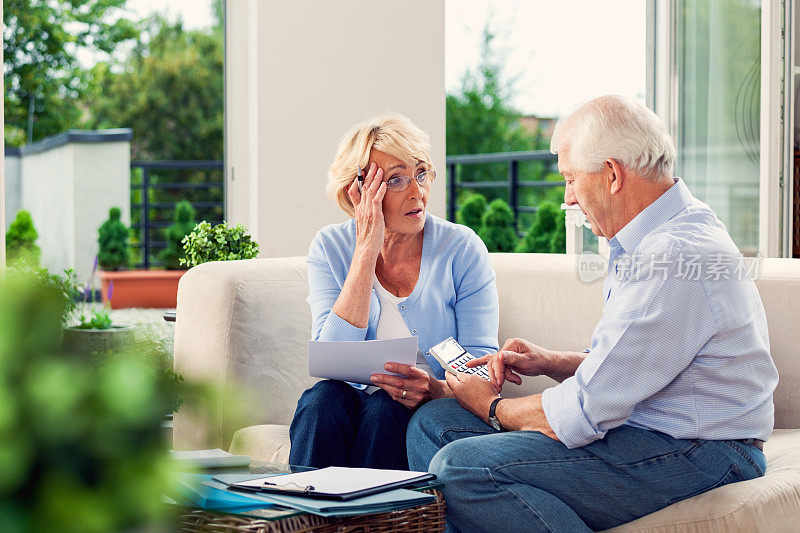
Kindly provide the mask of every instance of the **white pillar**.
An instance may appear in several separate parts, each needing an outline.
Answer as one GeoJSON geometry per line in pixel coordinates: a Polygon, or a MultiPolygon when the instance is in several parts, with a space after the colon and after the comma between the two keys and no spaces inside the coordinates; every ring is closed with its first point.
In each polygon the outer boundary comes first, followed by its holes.
{"type": "Polygon", "coordinates": [[[316,231],[326,225],[345,220],[346,216],[325,194],[326,175],[341,136],[353,125],[383,111],[404,113],[432,137],[433,159],[441,177],[433,183],[428,209],[435,215],[445,217],[445,157],[444,0],[412,0],[398,1],[350,0],[346,2],[263,0],[226,1],[226,167],[227,219],[234,223],[243,222],[260,243],[261,257],[305,255],[316,231]]]}

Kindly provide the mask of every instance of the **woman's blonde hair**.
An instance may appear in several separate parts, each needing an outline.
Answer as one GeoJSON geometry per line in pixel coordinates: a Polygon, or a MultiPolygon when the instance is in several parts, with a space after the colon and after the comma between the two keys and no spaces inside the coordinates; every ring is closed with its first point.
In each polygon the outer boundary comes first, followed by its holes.
{"type": "Polygon", "coordinates": [[[386,113],[374,117],[351,128],[342,138],[339,144],[335,158],[329,168],[326,191],[350,217],[354,215],[354,207],[347,193],[347,189],[355,178],[359,165],[365,174],[369,171],[367,167],[371,150],[375,149],[397,158],[413,168],[421,161],[431,166],[430,147],[429,136],[421,130],[406,116],[398,113],[386,113]]]}

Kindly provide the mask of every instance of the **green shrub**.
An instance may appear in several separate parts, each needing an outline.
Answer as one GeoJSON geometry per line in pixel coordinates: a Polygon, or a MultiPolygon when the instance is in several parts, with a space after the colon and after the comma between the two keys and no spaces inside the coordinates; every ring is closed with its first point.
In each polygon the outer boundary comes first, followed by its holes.
{"type": "Polygon", "coordinates": [[[174,223],[167,230],[166,240],[167,246],[159,255],[160,260],[164,263],[165,267],[170,270],[178,270],[181,266],[180,260],[184,255],[182,245],[182,241],[185,236],[191,233],[196,224],[195,218],[195,210],[189,201],[182,200],[175,206],[174,223]]]}
{"type": "Polygon", "coordinates": [[[495,199],[489,204],[485,213],[482,219],[482,224],[478,234],[487,246],[489,252],[513,252],[516,246],[518,238],[515,231],[514,224],[514,217],[513,212],[508,204],[503,199],[495,199]]]}
{"type": "Polygon", "coordinates": [[[259,251],[259,245],[248,235],[245,227],[241,224],[231,227],[224,223],[212,227],[210,223],[202,221],[182,240],[185,258],[181,258],[180,263],[190,268],[206,262],[246,259],[255,258],[259,251]]]}
{"type": "Polygon", "coordinates": [[[565,242],[566,238],[564,214],[559,205],[551,201],[545,201],[539,205],[532,225],[524,238],[517,247],[517,252],[530,253],[563,253],[565,249],[565,242]]]}
{"type": "Polygon", "coordinates": [[[109,218],[100,227],[98,231],[99,236],[98,241],[99,246],[98,259],[99,266],[103,269],[108,271],[115,270],[121,270],[127,268],[129,264],[129,229],[121,221],[121,210],[117,207],[112,207],[109,211],[109,218]]]}
{"type": "Polygon", "coordinates": [[[471,193],[463,202],[457,214],[457,222],[472,228],[476,233],[480,230],[483,216],[487,208],[487,201],[485,197],[478,193],[471,193]]]}
{"type": "Polygon", "coordinates": [[[163,373],[136,350],[111,357],[95,358],[64,352],[60,348],[62,307],[57,290],[40,287],[30,281],[10,278],[0,284],[0,473],[0,529],[7,532],[48,531],[85,532],[128,531],[162,531],[168,511],[160,496],[169,491],[172,470],[160,424],[174,401],[173,392],[163,373]]]}
{"type": "Polygon", "coordinates": [[[24,266],[35,267],[40,264],[41,250],[35,243],[38,237],[38,234],[33,224],[32,218],[29,212],[25,210],[20,210],[6,232],[6,249],[7,263],[10,265],[20,265],[24,266]]]}

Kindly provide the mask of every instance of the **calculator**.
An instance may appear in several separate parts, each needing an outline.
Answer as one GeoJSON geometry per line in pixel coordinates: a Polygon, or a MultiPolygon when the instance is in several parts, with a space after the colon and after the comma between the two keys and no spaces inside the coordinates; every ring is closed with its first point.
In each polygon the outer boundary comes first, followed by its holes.
{"type": "Polygon", "coordinates": [[[429,353],[438,361],[445,370],[455,375],[457,371],[478,376],[488,381],[490,380],[489,374],[485,365],[473,368],[467,367],[465,363],[476,358],[466,351],[453,337],[449,337],[429,349],[429,353]]]}

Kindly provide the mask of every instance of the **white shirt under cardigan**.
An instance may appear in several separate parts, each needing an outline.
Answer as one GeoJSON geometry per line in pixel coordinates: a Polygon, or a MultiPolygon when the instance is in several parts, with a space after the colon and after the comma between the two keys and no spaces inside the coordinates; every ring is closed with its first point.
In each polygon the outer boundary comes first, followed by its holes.
{"type": "MultiPolygon", "coordinates": [[[[378,323],[376,336],[377,340],[393,339],[407,337],[412,335],[402,316],[397,309],[399,305],[407,300],[407,297],[400,297],[390,293],[375,276],[373,282],[373,287],[378,295],[381,311],[378,323]]],[[[422,353],[418,348],[417,353],[416,367],[426,372],[430,375],[436,376],[422,353]]],[[[379,388],[375,386],[368,386],[365,390],[366,394],[371,394],[379,388]]]]}
{"type": "MultiPolygon", "coordinates": [[[[419,278],[411,294],[401,303],[392,305],[402,317],[411,334],[419,337],[418,345],[431,369],[438,379],[444,379],[444,369],[427,353],[430,347],[452,335],[468,351],[478,357],[498,350],[498,337],[499,311],[495,277],[485,245],[470,228],[446,221],[427,213],[423,236],[423,246],[419,278]]],[[[354,218],[343,223],[330,225],[320,230],[312,241],[307,259],[309,291],[308,301],[312,311],[312,340],[331,341],[376,340],[382,307],[374,286],[371,294],[368,324],[366,328],[359,328],[347,322],[332,311],[348,273],[354,252],[356,239],[356,223],[354,218]]]]}

